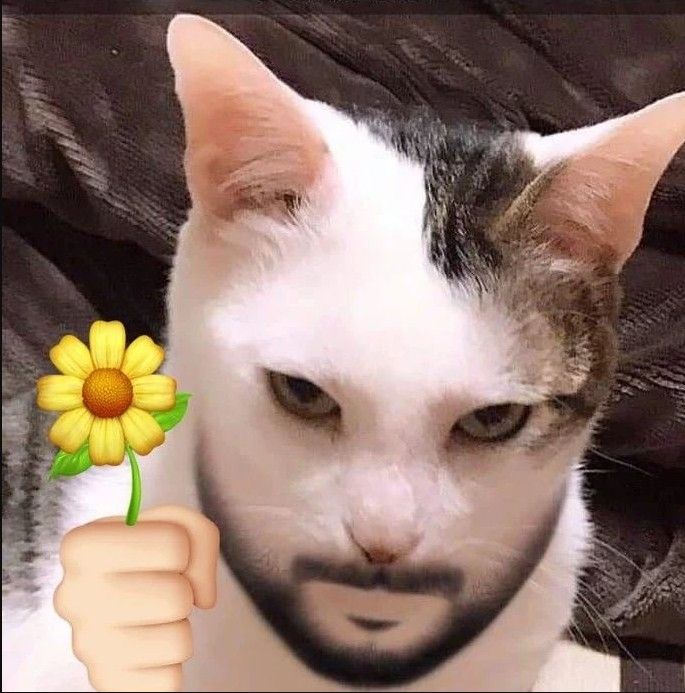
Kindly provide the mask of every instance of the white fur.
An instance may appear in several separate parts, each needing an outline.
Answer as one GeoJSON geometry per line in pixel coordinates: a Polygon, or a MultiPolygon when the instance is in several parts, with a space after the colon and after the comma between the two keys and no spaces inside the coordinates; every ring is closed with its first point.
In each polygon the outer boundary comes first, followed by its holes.
{"type": "MultiPolygon", "coordinates": [[[[521,548],[528,528],[534,526],[568,477],[563,510],[546,553],[527,583],[487,630],[455,657],[403,690],[527,690],[570,617],[577,576],[589,534],[577,465],[587,441],[586,435],[545,454],[483,452],[477,448],[447,443],[453,422],[476,407],[526,397],[525,385],[517,380],[516,334],[498,307],[478,300],[467,286],[455,291],[430,265],[420,237],[424,200],[422,171],[331,108],[310,102],[307,108],[330,148],[334,165],[325,195],[310,206],[302,234],[282,223],[245,215],[223,229],[201,229],[204,220],[193,213],[182,231],[169,294],[169,373],[178,379],[179,390],[193,392],[189,415],[160,451],[143,460],[144,504],[179,503],[199,507],[193,476],[195,432],[200,423],[207,433],[206,461],[225,501],[231,504],[248,536],[266,553],[265,571],[285,569],[295,552],[316,550],[341,560],[361,559],[344,528],[349,523],[360,541],[380,541],[408,553],[407,561],[439,561],[477,572],[489,570],[521,548]],[[326,432],[299,424],[275,408],[260,380],[261,368],[291,371],[315,381],[337,399],[344,413],[342,433],[332,439],[326,432]],[[253,227],[276,244],[258,238],[251,249],[248,235],[253,227]],[[216,231],[224,240],[208,239],[216,231]]],[[[255,612],[254,607],[222,563],[217,607],[192,615],[195,655],[185,667],[185,690],[343,690],[305,668],[255,612]]],[[[42,608],[21,621],[16,614],[3,642],[3,690],[89,690],[84,669],[71,654],[69,627],[52,612],[51,596],[61,576],[56,559],[46,567],[42,608]]],[[[93,470],[68,485],[72,498],[62,531],[104,515],[122,513],[129,494],[128,468],[93,470]]]]}
{"type": "MultiPolygon", "coordinates": [[[[672,105],[682,105],[685,100],[685,92],[678,92],[653,103],[641,111],[613,118],[591,125],[544,136],[530,132],[522,133],[524,145],[532,156],[536,166],[541,169],[550,166],[581,152],[588,150],[612,133],[617,131],[629,121],[649,113],[656,115],[672,105]]],[[[630,161],[640,149],[631,141],[624,156],[630,161]]],[[[661,123],[657,122],[656,127],[667,125],[674,133],[678,131],[678,122],[661,123]]],[[[672,151],[668,154],[668,160],[676,152],[672,151]]],[[[647,131],[646,135],[654,135],[654,133],[647,131]]],[[[621,156],[622,152],[616,152],[616,156],[621,156]]],[[[684,131],[680,124],[680,132],[684,131]]],[[[679,144],[675,144],[676,150],[679,144]]]]}

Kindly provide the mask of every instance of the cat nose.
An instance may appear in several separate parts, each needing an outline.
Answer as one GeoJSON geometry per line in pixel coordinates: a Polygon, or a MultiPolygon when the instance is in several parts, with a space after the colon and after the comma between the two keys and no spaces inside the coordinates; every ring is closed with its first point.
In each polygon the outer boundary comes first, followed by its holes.
{"type": "Polygon", "coordinates": [[[420,539],[417,533],[409,533],[384,539],[375,538],[359,531],[355,532],[353,527],[347,525],[347,530],[352,543],[357,547],[368,562],[375,565],[388,565],[408,556],[418,544],[420,539]]]}
{"type": "Polygon", "coordinates": [[[346,471],[347,511],[344,520],[351,542],[358,548],[369,563],[387,565],[405,558],[419,543],[421,536],[415,486],[410,469],[399,464],[381,463],[377,459],[359,461],[346,471]]]}

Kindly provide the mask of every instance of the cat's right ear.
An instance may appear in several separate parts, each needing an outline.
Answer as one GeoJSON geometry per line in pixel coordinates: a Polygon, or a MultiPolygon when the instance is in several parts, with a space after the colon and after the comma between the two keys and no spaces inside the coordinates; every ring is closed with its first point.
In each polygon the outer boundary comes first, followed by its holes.
{"type": "Polygon", "coordinates": [[[305,112],[303,99],[282,82],[247,48],[219,26],[198,16],[178,15],[169,24],[166,47],[175,75],[175,85],[185,121],[186,143],[185,165],[187,181],[193,204],[223,219],[230,219],[239,209],[261,207],[267,209],[285,199],[303,197],[323,173],[328,148],[305,112]]]}
{"type": "Polygon", "coordinates": [[[530,140],[536,165],[544,171],[529,187],[525,195],[530,203],[530,214],[538,227],[548,230],[548,238],[573,255],[599,260],[618,272],[638,245],[642,234],[644,218],[654,190],[668,164],[685,142],[685,91],[660,100],[636,112],[585,128],[530,140]]]}

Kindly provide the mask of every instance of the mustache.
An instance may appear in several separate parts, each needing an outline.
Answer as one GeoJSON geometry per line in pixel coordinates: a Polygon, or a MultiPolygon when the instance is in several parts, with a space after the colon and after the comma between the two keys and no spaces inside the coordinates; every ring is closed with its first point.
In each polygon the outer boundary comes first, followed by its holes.
{"type": "Polygon", "coordinates": [[[300,556],[294,560],[292,568],[293,578],[299,582],[314,580],[334,583],[362,589],[381,588],[392,592],[430,594],[443,597],[452,598],[458,594],[464,583],[463,573],[459,569],[436,566],[426,566],[409,568],[403,567],[371,566],[355,563],[339,563],[307,556],[300,556]]]}

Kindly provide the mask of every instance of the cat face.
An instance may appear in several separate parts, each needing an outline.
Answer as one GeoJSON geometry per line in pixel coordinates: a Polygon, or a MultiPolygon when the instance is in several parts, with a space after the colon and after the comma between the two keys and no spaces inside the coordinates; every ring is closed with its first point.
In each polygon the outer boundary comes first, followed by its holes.
{"type": "Polygon", "coordinates": [[[259,608],[300,657],[317,670],[351,683],[400,683],[426,672],[487,628],[541,560],[565,500],[569,471],[581,461],[595,418],[606,396],[615,363],[616,272],[635,247],[652,187],[684,136],[683,96],[675,97],[607,128],[571,134],[555,146],[535,136],[448,128],[428,118],[397,123],[377,115],[346,115],[296,96],[235,40],[207,21],[182,16],[170,26],[169,49],[187,130],[186,170],[194,207],[181,237],[170,304],[172,321],[184,327],[175,349],[196,366],[187,376],[200,412],[198,486],[204,510],[221,527],[223,556],[259,608]],[[662,128],[650,151],[633,152],[625,141],[673,119],[680,130],[666,137],[662,128]]]}

